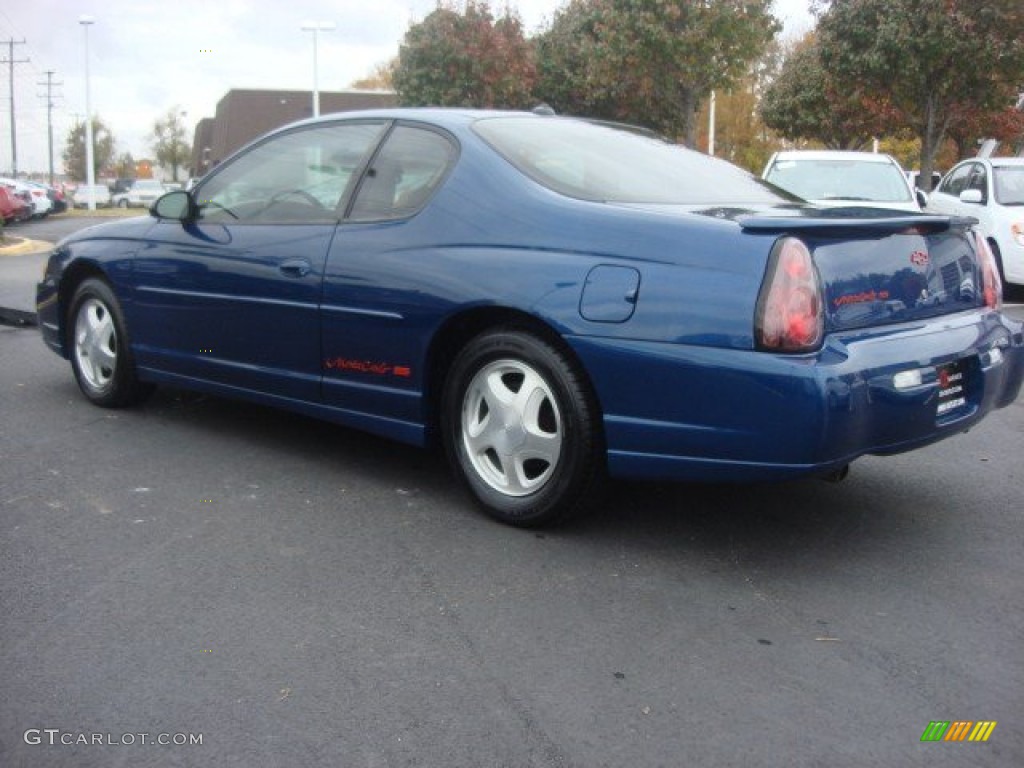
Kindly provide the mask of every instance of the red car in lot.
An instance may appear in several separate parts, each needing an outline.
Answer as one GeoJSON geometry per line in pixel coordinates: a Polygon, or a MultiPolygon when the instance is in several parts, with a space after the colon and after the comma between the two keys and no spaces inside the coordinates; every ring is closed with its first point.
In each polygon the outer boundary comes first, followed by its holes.
{"type": "Polygon", "coordinates": [[[29,219],[32,217],[32,206],[23,200],[7,187],[0,185],[0,216],[2,216],[4,224],[8,224],[29,219]]]}

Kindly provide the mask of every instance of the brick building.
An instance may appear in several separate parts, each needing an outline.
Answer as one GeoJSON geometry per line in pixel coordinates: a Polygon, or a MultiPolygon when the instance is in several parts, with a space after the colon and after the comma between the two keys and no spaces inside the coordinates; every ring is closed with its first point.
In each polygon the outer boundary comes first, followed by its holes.
{"type": "MultiPolygon", "coordinates": [[[[196,125],[190,169],[191,176],[200,176],[241,147],[270,130],[312,116],[312,91],[231,89],[217,104],[215,117],[202,119],[196,125]]],[[[371,91],[350,90],[338,92],[320,92],[320,115],[357,110],[389,107],[397,104],[397,95],[390,91],[371,91]]]]}

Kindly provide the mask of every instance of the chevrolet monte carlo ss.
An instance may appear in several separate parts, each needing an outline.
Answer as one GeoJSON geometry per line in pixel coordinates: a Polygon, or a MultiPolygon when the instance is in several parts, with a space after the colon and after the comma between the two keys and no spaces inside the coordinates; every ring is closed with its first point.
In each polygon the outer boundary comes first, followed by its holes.
{"type": "Polygon", "coordinates": [[[37,291],[43,340],[70,362],[81,390],[94,404],[111,407],[136,403],[160,383],[279,406],[413,444],[441,443],[459,477],[490,515],[509,524],[539,526],[587,507],[604,476],[692,481],[762,481],[810,475],[840,476],[859,455],[905,452],[964,431],[1017,397],[1024,372],[1022,326],[1001,313],[1001,287],[991,251],[966,219],[868,209],[817,209],[731,165],[619,126],[533,114],[447,110],[391,110],[334,115],[287,126],[243,148],[189,191],[173,191],[155,202],[150,216],[88,228],[58,243],[37,291]]]}

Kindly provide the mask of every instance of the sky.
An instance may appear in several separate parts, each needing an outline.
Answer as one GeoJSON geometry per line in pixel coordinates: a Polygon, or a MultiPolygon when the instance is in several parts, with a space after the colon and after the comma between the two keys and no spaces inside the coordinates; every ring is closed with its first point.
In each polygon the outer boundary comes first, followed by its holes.
{"type": "MultiPolygon", "coordinates": [[[[0,61],[12,59],[7,40],[26,41],[13,47],[14,64],[14,94],[18,172],[44,172],[48,170],[46,73],[53,70],[53,123],[55,171],[62,172],[61,155],[68,130],[86,114],[85,29],[78,21],[85,14],[95,20],[88,28],[91,110],[113,130],[118,153],[131,152],[136,159],[153,156],[149,138],[154,122],[172,109],[184,113],[190,139],[197,120],[214,115],[217,103],[231,88],[313,89],[313,34],[299,29],[307,21],[332,21],[337,29],[318,33],[319,90],[341,90],[394,56],[409,24],[421,20],[437,6],[437,0],[179,0],[24,0],[0,5],[0,61]]],[[[5,62],[0,70],[0,172],[10,171],[12,163],[9,68],[5,62]]],[[[518,10],[528,34],[542,30],[565,0],[507,0],[507,5],[518,10]]],[[[807,0],[775,0],[775,15],[785,23],[784,37],[798,36],[813,27],[807,0]]],[[[504,9],[506,0],[492,0],[491,8],[504,9]]]]}

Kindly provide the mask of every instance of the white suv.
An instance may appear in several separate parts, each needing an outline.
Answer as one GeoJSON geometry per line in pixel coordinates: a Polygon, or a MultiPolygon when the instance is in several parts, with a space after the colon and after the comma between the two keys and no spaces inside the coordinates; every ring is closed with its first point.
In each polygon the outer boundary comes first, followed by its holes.
{"type": "Polygon", "coordinates": [[[1024,158],[973,158],[961,162],[948,172],[939,186],[930,196],[927,207],[928,212],[975,217],[979,222],[978,229],[988,240],[999,264],[1004,281],[1024,286],[1024,158]]]}

